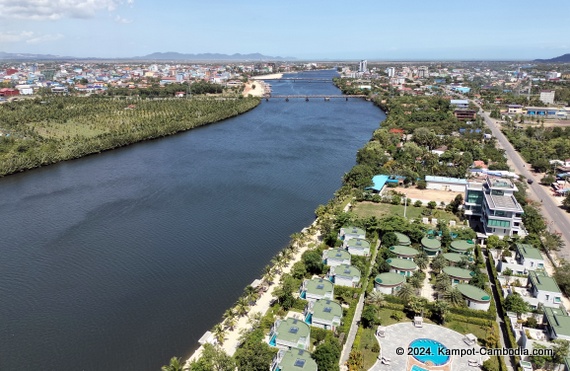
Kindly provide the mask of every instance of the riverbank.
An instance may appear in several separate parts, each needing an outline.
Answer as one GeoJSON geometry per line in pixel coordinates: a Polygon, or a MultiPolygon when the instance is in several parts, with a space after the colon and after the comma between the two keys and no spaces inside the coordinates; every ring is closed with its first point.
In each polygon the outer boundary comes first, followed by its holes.
{"type": "Polygon", "coordinates": [[[231,99],[180,99],[158,100],[130,100],[76,97],[55,97],[41,105],[36,99],[9,103],[11,109],[5,109],[0,112],[0,131],[2,135],[0,157],[0,176],[7,175],[107,151],[140,142],[172,135],[198,127],[218,122],[244,113],[256,107],[260,102],[259,98],[231,99]]]}

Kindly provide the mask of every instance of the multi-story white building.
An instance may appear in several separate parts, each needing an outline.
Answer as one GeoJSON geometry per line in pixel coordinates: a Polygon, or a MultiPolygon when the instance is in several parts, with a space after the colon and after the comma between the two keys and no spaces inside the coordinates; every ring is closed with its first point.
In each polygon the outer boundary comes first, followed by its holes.
{"type": "Polygon", "coordinates": [[[367,60],[361,60],[359,64],[359,68],[358,72],[364,73],[368,72],[367,64],[367,60]]]}
{"type": "Polygon", "coordinates": [[[519,190],[514,183],[508,179],[488,176],[483,183],[477,182],[468,182],[465,195],[465,214],[469,217],[471,222],[481,222],[484,235],[488,236],[495,235],[502,239],[503,237],[508,236],[519,235],[523,237],[527,235],[522,222],[522,217],[523,211],[522,207],[515,198],[514,193],[519,190]]]}
{"type": "Polygon", "coordinates": [[[555,95],[555,91],[553,89],[552,91],[548,90],[543,90],[545,91],[541,91],[540,94],[539,100],[546,104],[554,104],[555,95]]]}

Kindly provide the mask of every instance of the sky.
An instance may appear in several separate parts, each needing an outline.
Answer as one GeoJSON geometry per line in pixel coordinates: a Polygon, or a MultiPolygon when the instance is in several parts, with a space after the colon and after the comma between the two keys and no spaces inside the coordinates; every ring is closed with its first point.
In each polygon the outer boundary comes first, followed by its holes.
{"type": "Polygon", "coordinates": [[[122,58],[146,55],[155,52],[247,54],[258,53],[268,56],[294,57],[299,59],[438,60],[526,60],[555,57],[570,52],[570,23],[567,19],[570,9],[570,0],[480,0],[476,1],[458,0],[366,0],[354,1],[288,0],[282,1],[252,0],[0,0],[0,51],[15,53],[33,53],[80,57],[122,58]]]}

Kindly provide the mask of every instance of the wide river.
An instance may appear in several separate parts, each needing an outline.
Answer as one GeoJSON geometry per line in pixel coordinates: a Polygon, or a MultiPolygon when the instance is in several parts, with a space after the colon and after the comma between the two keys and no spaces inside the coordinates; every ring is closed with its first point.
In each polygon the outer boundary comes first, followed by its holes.
{"type": "MultiPolygon", "coordinates": [[[[177,135],[46,167],[0,179],[0,370],[157,370],[173,356],[187,357],[198,346],[197,339],[215,324],[240,295],[244,287],[260,276],[272,257],[289,242],[289,236],[312,223],[316,206],[326,203],[340,185],[342,176],[354,165],[356,151],[367,142],[385,116],[379,108],[361,99],[292,100],[273,99],[238,117],[177,135]]],[[[330,82],[272,81],[273,94],[341,94],[330,82]]],[[[318,71],[284,76],[320,79],[336,76],[335,71],[318,71]]]]}

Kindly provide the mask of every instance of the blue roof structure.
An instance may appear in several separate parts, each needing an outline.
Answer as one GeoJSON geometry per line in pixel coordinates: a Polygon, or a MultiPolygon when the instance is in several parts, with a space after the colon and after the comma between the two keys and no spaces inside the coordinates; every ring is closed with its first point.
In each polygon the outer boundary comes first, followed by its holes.
{"type": "Polygon", "coordinates": [[[426,175],[425,177],[425,181],[428,182],[430,181],[435,182],[451,183],[458,184],[462,184],[466,185],[468,180],[464,179],[454,178],[448,177],[436,176],[432,176],[426,175]]]}
{"type": "Polygon", "coordinates": [[[380,192],[382,190],[386,183],[398,183],[400,179],[404,179],[404,177],[402,176],[391,176],[383,174],[379,174],[381,175],[375,175],[372,179],[373,185],[370,187],[365,188],[367,189],[371,189],[374,191],[380,192]]]}

